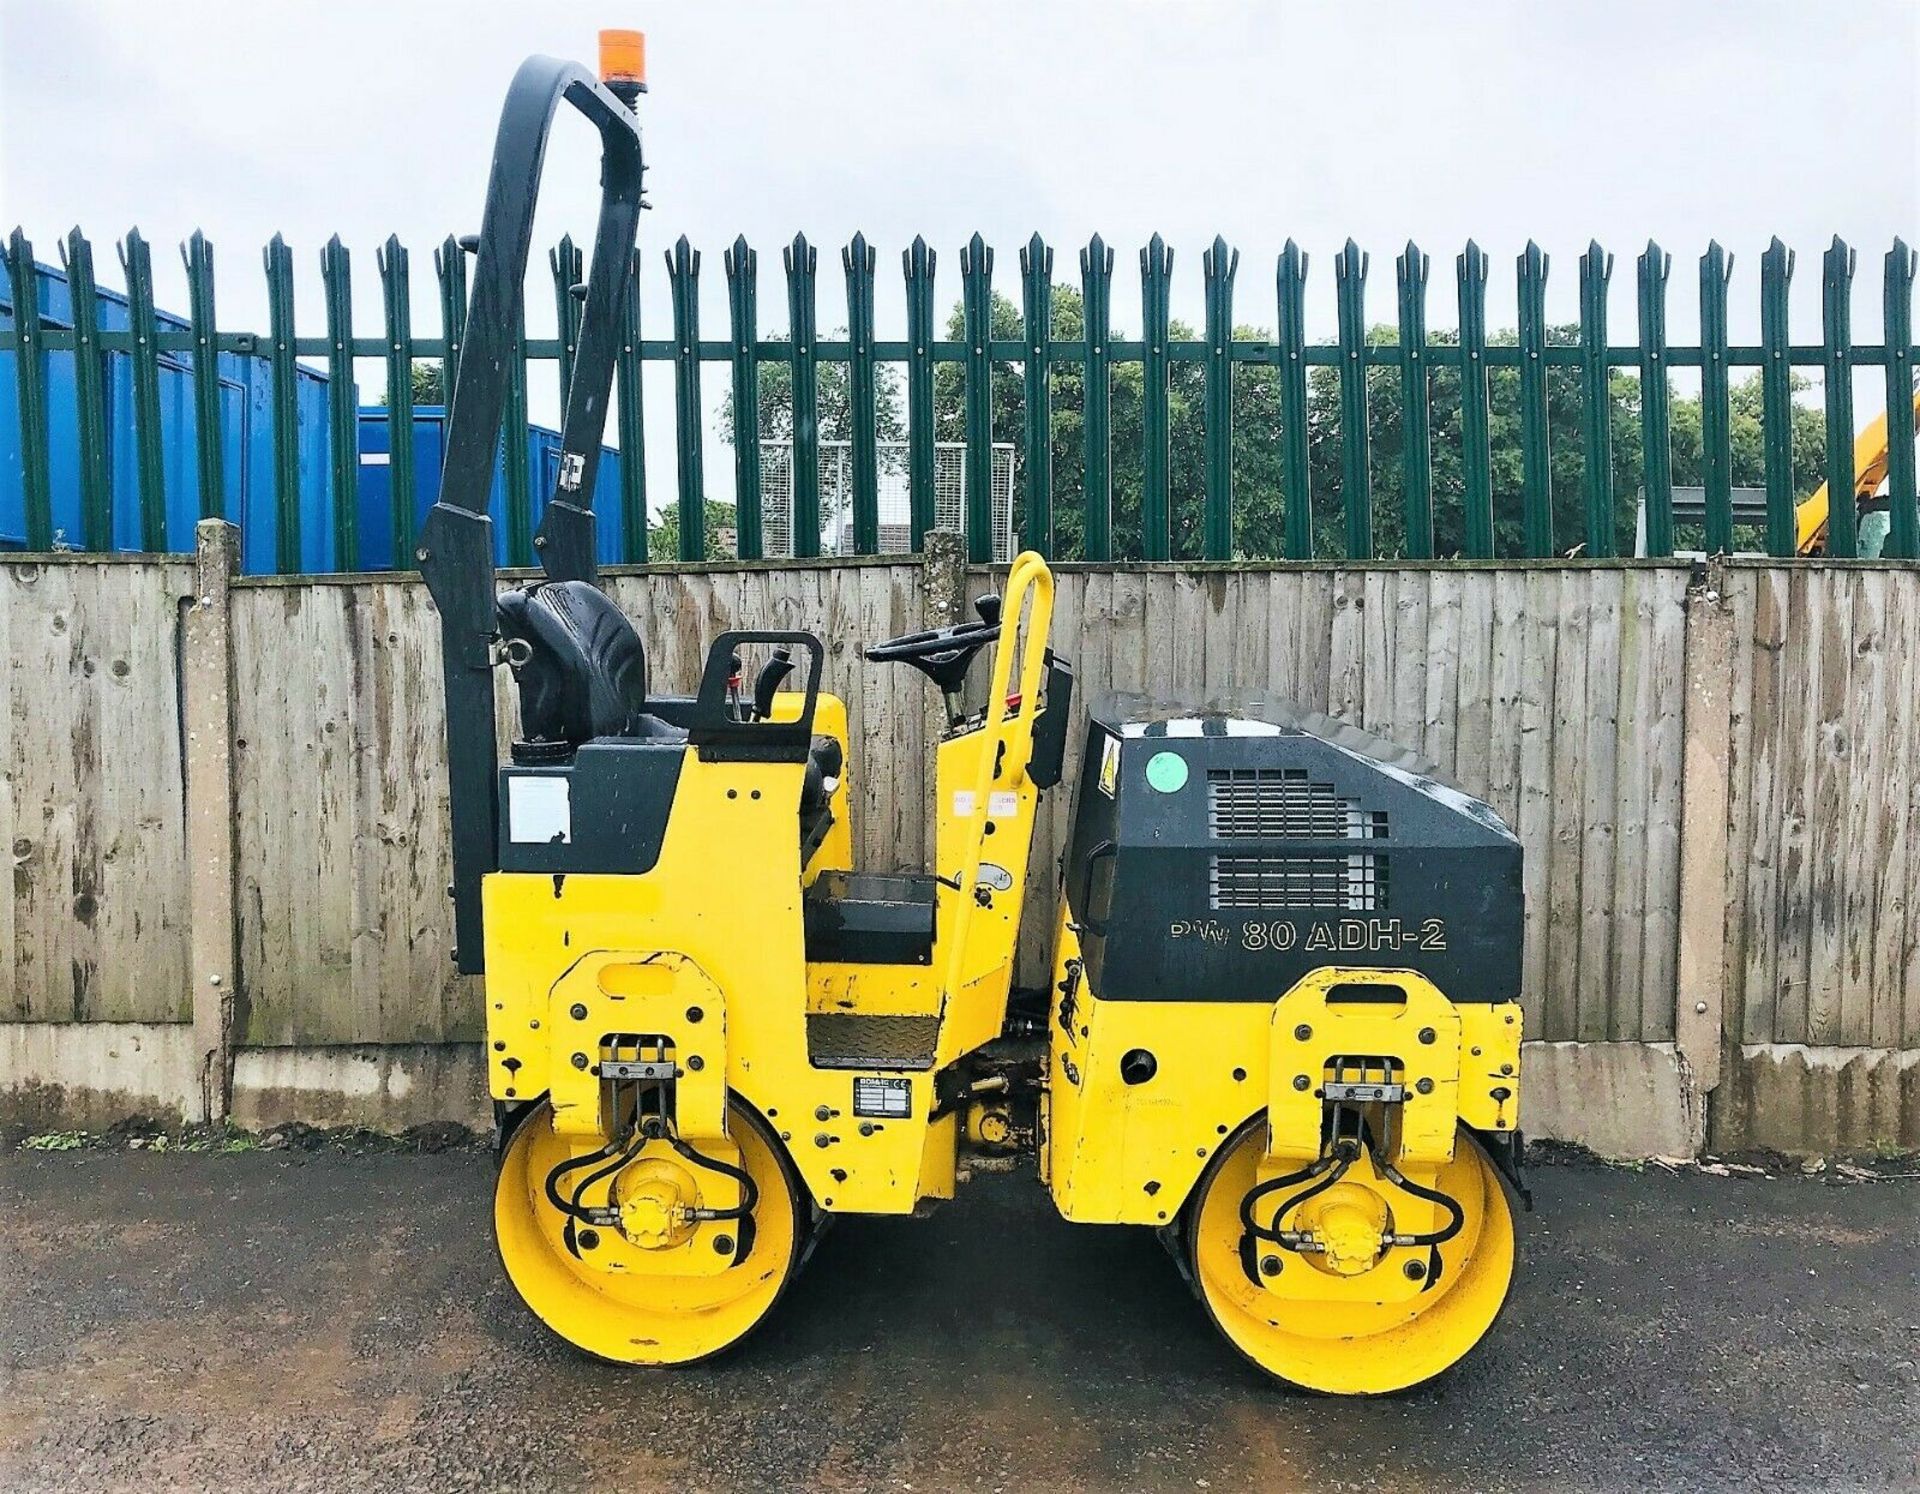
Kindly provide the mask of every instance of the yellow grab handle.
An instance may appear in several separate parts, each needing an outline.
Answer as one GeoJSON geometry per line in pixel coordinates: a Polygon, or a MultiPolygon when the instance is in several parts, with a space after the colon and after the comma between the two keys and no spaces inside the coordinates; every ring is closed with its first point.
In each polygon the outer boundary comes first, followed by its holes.
{"type": "Polygon", "coordinates": [[[1025,773],[1031,754],[1032,730],[1050,628],[1054,591],[1053,577],[1042,556],[1026,550],[1013,561],[1006,588],[973,795],[974,817],[959,881],[960,895],[944,984],[947,994],[956,989],[961,972],[988,816],[989,797],[997,765],[1015,781],[1025,773]],[[1021,658],[1019,704],[1015,715],[1008,717],[1007,700],[1021,615],[1031,599],[1032,608],[1021,658]],[[1025,728],[1016,742],[1009,728],[1025,728]]]}

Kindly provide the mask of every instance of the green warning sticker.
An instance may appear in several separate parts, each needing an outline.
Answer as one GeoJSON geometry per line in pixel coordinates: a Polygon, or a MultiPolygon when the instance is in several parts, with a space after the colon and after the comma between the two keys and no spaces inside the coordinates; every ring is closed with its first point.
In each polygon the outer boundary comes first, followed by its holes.
{"type": "Polygon", "coordinates": [[[1159,792],[1171,794],[1182,788],[1188,780],[1189,770],[1184,758],[1174,751],[1162,751],[1151,757],[1146,766],[1146,778],[1149,786],[1159,792]]]}

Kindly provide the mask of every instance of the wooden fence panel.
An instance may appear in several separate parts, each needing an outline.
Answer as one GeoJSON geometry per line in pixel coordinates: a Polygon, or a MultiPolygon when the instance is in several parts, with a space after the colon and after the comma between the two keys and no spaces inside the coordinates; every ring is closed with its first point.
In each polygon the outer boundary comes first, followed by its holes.
{"type": "MultiPolygon", "coordinates": [[[[1528,849],[1524,989],[1531,1037],[1658,1042],[1674,1037],[1686,695],[1688,570],[1680,566],[1539,564],[1495,567],[1061,567],[1053,643],[1078,671],[1066,788],[1042,805],[1019,978],[1045,982],[1056,880],[1089,703],[1109,687],[1203,700],[1243,688],[1278,693],[1398,740],[1506,815],[1528,849]]],[[[240,582],[232,593],[242,1044],[279,1045],[472,1041],[481,1029],[478,990],[448,960],[448,834],[437,620],[417,578],[382,576],[240,582]]],[[[1718,568],[1731,618],[1725,1021],[1730,1041],[1830,1050],[1920,1048],[1920,898],[1914,894],[1920,803],[1920,570],[1895,565],[1791,566],[1741,562],[1718,568]]],[[[0,835],[13,875],[0,896],[0,1021],[186,1021],[191,1009],[177,628],[194,573],[186,562],[87,558],[0,562],[0,835]]],[[[715,635],[734,627],[807,628],[827,643],[826,687],[849,701],[856,856],[867,867],[923,867],[929,848],[930,687],[913,671],[865,663],[863,645],[922,625],[928,604],[917,560],[612,574],[608,586],[647,639],[656,690],[691,691],[715,635]]],[[[514,705],[502,680],[500,734],[511,735],[514,705]]],[[[998,573],[974,569],[967,590],[988,590],[998,573]]]]}
{"type": "MultiPolygon", "coordinates": [[[[1555,1039],[1662,1040],[1673,1035],[1686,571],[1675,566],[1061,569],[1054,644],[1079,673],[1069,772],[1076,772],[1088,703],[1107,687],[1212,697],[1236,687],[1271,690],[1399,740],[1506,814],[1528,848],[1525,983],[1532,1034],[1555,1039]]],[[[479,1031],[477,998],[447,960],[447,831],[436,623],[417,580],[377,578],[242,583],[234,590],[239,883],[246,1043],[465,1040],[479,1031]]],[[[1739,1042],[1888,1047],[1920,1044],[1920,911],[1911,890],[1920,817],[1920,573],[1900,567],[1731,566],[1726,574],[1734,625],[1728,887],[1729,1021],[1739,1042]]],[[[0,1020],[183,1020],[188,1012],[176,622],[192,571],[182,562],[12,562],[0,568],[0,657],[9,709],[0,716],[0,834],[15,871],[0,910],[0,1020]]],[[[868,867],[924,866],[928,847],[928,688],[910,671],[866,665],[862,645],[922,622],[921,568],[909,562],[614,575],[609,586],[646,635],[658,690],[691,690],[713,636],[735,626],[818,630],[828,645],[826,686],[849,701],[857,856],[868,867]]],[[[1062,791],[1043,809],[1033,859],[1037,887],[1053,887],[1070,804],[1062,791]]],[[[1028,906],[1021,979],[1042,982],[1054,903],[1039,895],[1028,906]]],[[[502,689],[502,738],[511,730],[511,693],[502,689]]]]}
{"type": "Polygon", "coordinates": [[[240,951],[245,1018],[239,1041],[256,1045],[431,1041],[479,1037],[478,993],[459,979],[450,960],[450,846],[438,629],[424,586],[416,580],[387,577],[335,583],[241,584],[232,593],[237,686],[234,694],[240,951]]]}
{"type": "Polygon", "coordinates": [[[191,1017],[178,660],[179,604],[194,586],[192,561],[100,560],[7,561],[0,566],[0,839],[11,875],[0,892],[0,1021],[183,1021],[191,1017]]]}
{"type": "MultiPolygon", "coordinates": [[[[1678,567],[1515,567],[1511,568],[1243,569],[1228,571],[1063,568],[1058,577],[1054,647],[1075,664],[1077,701],[1068,771],[1076,771],[1087,706],[1106,689],[1138,690],[1201,701],[1238,689],[1270,691],[1356,722],[1431,759],[1445,777],[1491,802],[1515,827],[1527,849],[1528,928],[1523,977],[1530,1036],[1569,1040],[1671,1040],[1676,969],[1685,571],[1678,567]]],[[[1067,832],[1067,792],[1041,815],[1030,872],[1035,888],[1054,885],[1067,832]]],[[[1051,900],[1035,899],[1023,924],[1022,982],[1045,982],[1051,900]]],[[[970,586],[982,591],[995,573],[974,571],[970,586]]]]}
{"type": "Polygon", "coordinates": [[[1905,566],[1793,568],[1734,565],[1727,574],[1736,627],[1729,818],[1728,943],[1731,1024],[1739,1042],[1896,1048],[1920,1046],[1920,901],[1913,893],[1913,837],[1920,832],[1920,667],[1920,574],[1905,566]]]}

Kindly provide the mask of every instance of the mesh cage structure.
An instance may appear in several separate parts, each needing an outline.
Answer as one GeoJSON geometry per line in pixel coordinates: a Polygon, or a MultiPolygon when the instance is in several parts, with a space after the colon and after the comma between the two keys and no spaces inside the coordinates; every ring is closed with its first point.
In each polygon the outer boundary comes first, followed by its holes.
{"type": "MultiPolygon", "coordinates": [[[[844,441],[819,442],[821,555],[855,555],[852,444],[844,441]]],[[[788,558],[794,554],[793,529],[794,453],[790,440],[760,441],[763,552],[767,558],[788,558]]],[[[911,514],[907,442],[878,442],[878,553],[908,553],[911,549],[911,514]]],[[[937,527],[966,533],[965,443],[949,442],[935,444],[935,518],[937,527]]],[[[1014,552],[1013,533],[1015,450],[1013,443],[995,443],[991,448],[992,557],[998,562],[1010,561],[1014,552]]]]}

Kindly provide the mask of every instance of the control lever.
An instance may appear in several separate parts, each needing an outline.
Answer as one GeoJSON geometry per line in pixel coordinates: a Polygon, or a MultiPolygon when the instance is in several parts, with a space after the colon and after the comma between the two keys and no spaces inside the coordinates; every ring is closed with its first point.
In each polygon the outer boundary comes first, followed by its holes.
{"type": "Polygon", "coordinates": [[[765,720],[770,714],[774,697],[794,667],[791,649],[783,646],[778,648],[758,672],[754,689],[753,704],[754,720],[765,720]]]}

